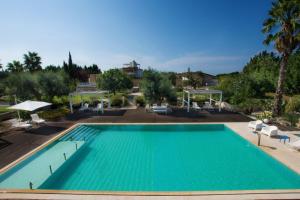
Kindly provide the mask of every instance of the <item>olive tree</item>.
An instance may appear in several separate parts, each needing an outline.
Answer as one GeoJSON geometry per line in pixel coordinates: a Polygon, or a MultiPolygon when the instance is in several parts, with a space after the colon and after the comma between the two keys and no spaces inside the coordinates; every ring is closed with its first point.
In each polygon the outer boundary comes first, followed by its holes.
{"type": "Polygon", "coordinates": [[[133,84],[130,78],[124,73],[119,69],[111,69],[107,71],[106,71],[97,78],[97,83],[98,87],[104,90],[107,90],[115,94],[117,92],[115,91],[120,91],[126,89],[131,89],[133,86],[133,84]]]}
{"type": "Polygon", "coordinates": [[[143,74],[143,78],[141,82],[141,89],[144,94],[146,100],[150,103],[160,103],[165,99],[170,102],[172,102],[176,100],[176,94],[171,82],[168,78],[168,77],[163,75],[157,71],[156,71],[152,69],[147,69],[149,70],[145,70],[143,74]]]}

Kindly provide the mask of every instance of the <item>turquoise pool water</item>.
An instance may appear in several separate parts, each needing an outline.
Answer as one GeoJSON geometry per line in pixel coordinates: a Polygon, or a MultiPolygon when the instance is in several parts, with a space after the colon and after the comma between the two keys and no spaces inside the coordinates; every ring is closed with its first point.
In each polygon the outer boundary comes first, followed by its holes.
{"type": "Polygon", "coordinates": [[[49,146],[0,176],[0,188],[29,188],[31,181],[33,189],[86,190],[113,191],[190,191],[213,190],[245,190],[268,189],[300,189],[300,176],[247,141],[242,138],[224,125],[213,124],[207,125],[179,125],[81,125],[49,146]]]}

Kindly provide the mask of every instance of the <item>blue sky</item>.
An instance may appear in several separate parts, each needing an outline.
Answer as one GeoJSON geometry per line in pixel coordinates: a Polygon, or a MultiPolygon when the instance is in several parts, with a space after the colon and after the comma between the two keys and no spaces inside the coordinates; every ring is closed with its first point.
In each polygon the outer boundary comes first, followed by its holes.
{"type": "Polygon", "coordinates": [[[241,70],[248,61],[250,57],[262,50],[271,49],[262,44],[264,36],[261,32],[262,24],[267,15],[271,0],[152,0],[21,0],[0,0],[0,60],[4,65],[13,60],[22,60],[24,52],[31,51],[37,51],[42,58],[43,66],[51,64],[61,65],[63,60],[67,60],[68,51],[72,52],[73,62],[82,65],[98,64],[102,70],[114,67],[120,67],[124,64],[134,59],[141,64],[143,68],[151,67],[163,71],[186,71],[188,67],[192,69],[214,74],[223,73],[241,70]]]}

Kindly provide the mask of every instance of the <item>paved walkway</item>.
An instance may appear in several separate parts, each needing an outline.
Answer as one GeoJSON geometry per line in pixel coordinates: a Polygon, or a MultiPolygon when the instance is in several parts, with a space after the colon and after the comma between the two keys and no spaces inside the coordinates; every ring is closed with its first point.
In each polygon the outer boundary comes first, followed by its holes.
{"type": "MultiPolygon", "coordinates": [[[[290,137],[291,142],[295,141],[300,139],[296,134],[300,132],[287,132],[279,131],[279,137],[271,138],[265,135],[261,135],[261,145],[258,147],[260,148],[267,153],[283,163],[295,171],[299,174],[300,174],[300,153],[289,146],[289,142],[287,140],[286,143],[285,143],[279,139],[280,136],[284,136],[285,135],[290,137]]],[[[251,129],[247,128],[247,123],[224,123],[233,130],[244,138],[251,142],[255,145],[257,146],[258,141],[258,137],[251,129]]]]}
{"type": "Polygon", "coordinates": [[[208,195],[202,194],[204,195],[176,196],[139,196],[105,195],[73,195],[51,194],[33,194],[35,195],[23,193],[15,194],[9,193],[11,194],[0,194],[0,199],[36,199],[59,200],[57,199],[64,200],[121,200],[234,200],[265,199],[263,200],[272,199],[300,199],[300,192],[276,193],[272,194],[268,193],[248,194],[250,193],[239,194],[235,193],[229,194],[219,194],[211,195],[213,194],[208,195]]]}

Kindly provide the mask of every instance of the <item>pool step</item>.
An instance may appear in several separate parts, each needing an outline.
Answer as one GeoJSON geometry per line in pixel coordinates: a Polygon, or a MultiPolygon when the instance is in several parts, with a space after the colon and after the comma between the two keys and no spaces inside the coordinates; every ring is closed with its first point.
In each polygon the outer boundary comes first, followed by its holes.
{"type": "Polygon", "coordinates": [[[83,125],[81,126],[72,131],[68,134],[59,139],[61,141],[87,141],[85,142],[92,140],[96,135],[99,131],[92,128],[88,126],[83,125]]]}
{"type": "Polygon", "coordinates": [[[0,188],[8,188],[15,189],[13,188],[31,189],[29,188],[36,189],[44,182],[60,167],[73,155],[82,147],[85,142],[83,141],[60,141],[33,159],[31,162],[24,164],[24,166],[17,166],[17,168],[13,169],[14,173],[9,174],[5,177],[0,175],[0,188]]]}

